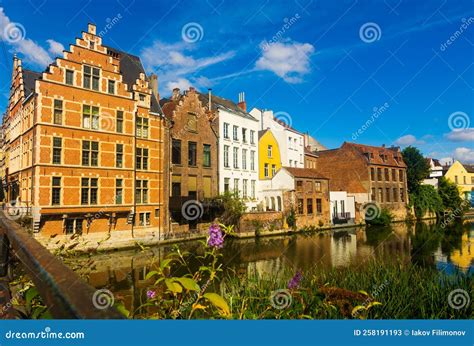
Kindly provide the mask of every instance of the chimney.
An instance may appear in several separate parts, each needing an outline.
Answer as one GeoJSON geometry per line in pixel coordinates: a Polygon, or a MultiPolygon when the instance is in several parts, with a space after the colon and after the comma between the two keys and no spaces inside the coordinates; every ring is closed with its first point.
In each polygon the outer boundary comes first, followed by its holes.
{"type": "Polygon", "coordinates": [[[171,99],[175,101],[176,100],[179,98],[180,94],[180,89],[178,88],[174,88],[173,90],[171,99]]]}
{"type": "Polygon", "coordinates": [[[239,96],[239,100],[237,106],[245,112],[246,112],[247,107],[246,109],[245,93],[244,92],[240,92],[238,98],[239,96]]]}
{"type": "Polygon", "coordinates": [[[212,111],[212,90],[210,87],[208,90],[208,110],[211,111],[212,111]]]}
{"type": "Polygon", "coordinates": [[[88,33],[94,35],[96,35],[96,25],[91,23],[89,23],[88,26],[88,33]]]}
{"type": "Polygon", "coordinates": [[[382,144],[382,148],[385,148],[385,144],[382,144]]]}
{"type": "Polygon", "coordinates": [[[152,73],[149,77],[149,86],[152,91],[153,94],[156,98],[158,102],[159,100],[158,83],[158,78],[156,74],[152,73]]]}

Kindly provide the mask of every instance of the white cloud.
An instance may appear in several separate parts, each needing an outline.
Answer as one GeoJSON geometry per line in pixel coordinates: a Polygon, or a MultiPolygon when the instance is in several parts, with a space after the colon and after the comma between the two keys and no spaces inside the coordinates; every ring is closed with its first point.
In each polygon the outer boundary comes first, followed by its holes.
{"type": "Polygon", "coordinates": [[[196,87],[208,87],[210,84],[210,80],[202,75],[197,76],[196,73],[201,70],[226,61],[232,59],[235,55],[235,51],[229,51],[213,56],[196,57],[192,55],[192,50],[195,46],[185,42],[181,42],[169,44],[157,40],[150,46],[143,48],[140,55],[147,70],[156,72],[160,78],[160,86],[165,86],[163,91],[168,92],[175,87],[182,89],[186,89],[193,84],[196,87]]]}
{"type": "Polygon", "coordinates": [[[3,8],[0,8],[0,38],[11,47],[13,52],[22,54],[25,61],[39,66],[44,67],[50,63],[52,59],[46,50],[31,39],[26,38],[26,31],[23,25],[11,21],[5,13],[3,8]]]}
{"type": "Polygon", "coordinates": [[[471,148],[461,147],[459,147],[455,149],[453,154],[454,158],[464,163],[474,163],[474,150],[471,148]]]}
{"type": "Polygon", "coordinates": [[[262,46],[262,55],[256,63],[255,68],[262,70],[267,70],[271,71],[289,83],[298,83],[302,82],[302,76],[310,71],[310,58],[314,51],[314,47],[308,43],[297,43],[299,42],[289,43],[278,42],[271,45],[262,46]]]}
{"type": "Polygon", "coordinates": [[[62,44],[52,39],[48,39],[47,42],[49,45],[48,51],[55,56],[62,56],[65,48],[64,47],[62,44]]]}
{"type": "Polygon", "coordinates": [[[422,140],[417,140],[417,138],[413,135],[406,135],[399,138],[394,143],[400,146],[408,146],[416,144],[422,144],[426,143],[422,140]]]}
{"type": "Polygon", "coordinates": [[[474,128],[468,128],[464,129],[454,130],[447,134],[445,134],[445,137],[449,140],[454,142],[473,141],[474,141],[474,128]]]}

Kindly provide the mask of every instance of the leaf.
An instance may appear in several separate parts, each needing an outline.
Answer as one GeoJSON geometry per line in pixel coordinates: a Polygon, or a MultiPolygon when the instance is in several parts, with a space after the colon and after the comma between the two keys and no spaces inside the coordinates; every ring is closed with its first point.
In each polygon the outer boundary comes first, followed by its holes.
{"type": "Polygon", "coordinates": [[[352,313],[350,314],[355,317],[358,313],[360,311],[365,311],[368,309],[363,305],[359,305],[357,306],[352,309],[352,313]]]}
{"type": "Polygon", "coordinates": [[[184,277],[180,277],[182,278],[176,278],[175,280],[179,282],[184,288],[190,291],[200,291],[200,288],[196,281],[190,278],[184,277]]]}
{"type": "Polygon", "coordinates": [[[169,265],[172,261],[172,259],[163,259],[165,260],[161,261],[160,265],[160,269],[162,270],[167,267],[169,267],[169,265]]]}
{"type": "Polygon", "coordinates": [[[366,296],[370,296],[369,295],[366,291],[362,290],[359,290],[358,292],[366,296]]]}
{"type": "Polygon", "coordinates": [[[157,271],[151,271],[145,276],[145,280],[149,280],[152,277],[156,275],[160,275],[161,274],[157,271]]]}
{"type": "Polygon", "coordinates": [[[118,302],[120,303],[115,304],[115,308],[123,315],[128,318],[130,315],[130,311],[126,309],[123,303],[122,302],[118,302]]]}
{"type": "Polygon", "coordinates": [[[367,307],[367,309],[371,308],[371,307],[379,305],[383,305],[382,303],[375,301],[374,302],[370,302],[367,307]]]}
{"type": "Polygon", "coordinates": [[[192,306],[193,309],[196,310],[200,309],[201,310],[205,310],[206,308],[206,307],[198,303],[194,303],[192,306]]]}
{"type": "Polygon", "coordinates": [[[36,287],[30,287],[26,292],[25,297],[26,305],[29,310],[31,308],[31,304],[34,298],[39,296],[39,293],[36,287]]]}
{"type": "Polygon", "coordinates": [[[171,292],[176,293],[181,293],[182,291],[182,286],[179,284],[175,282],[174,283],[174,278],[172,279],[165,279],[165,283],[167,287],[171,292]]]}
{"type": "Polygon", "coordinates": [[[230,310],[228,305],[226,301],[219,295],[215,293],[205,293],[203,297],[205,298],[214,305],[218,309],[221,314],[225,316],[229,316],[230,314],[230,310]]]}

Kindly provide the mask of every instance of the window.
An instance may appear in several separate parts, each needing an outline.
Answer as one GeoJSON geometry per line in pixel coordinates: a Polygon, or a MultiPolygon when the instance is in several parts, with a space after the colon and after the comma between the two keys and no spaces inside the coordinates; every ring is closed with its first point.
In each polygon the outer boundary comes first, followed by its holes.
{"type": "Polygon", "coordinates": [[[195,142],[190,142],[192,141],[188,142],[188,165],[191,166],[196,166],[197,162],[197,143],[195,142]]]}
{"type": "Polygon", "coordinates": [[[74,71],[69,69],[66,69],[65,76],[65,83],[68,85],[74,85],[74,71]]]}
{"type": "Polygon", "coordinates": [[[108,93],[111,94],[115,94],[115,81],[109,79],[108,82],[108,93]]]}
{"type": "Polygon", "coordinates": [[[254,199],[255,199],[256,195],[256,182],[255,180],[251,180],[251,198],[254,199]]]}
{"type": "Polygon", "coordinates": [[[140,204],[143,204],[148,203],[148,180],[136,180],[136,202],[140,204]]]}
{"type": "MultiPolygon", "coordinates": [[[[316,199],[316,210],[317,214],[322,214],[322,199],[316,199]]],[[[344,212],[344,201],[341,201],[341,212],[344,212]]]]}
{"type": "Polygon", "coordinates": [[[82,148],[82,165],[85,166],[98,166],[99,145],[98,142],[90,141],[83,141],[82,148]]]}
{"type": "Polygon", "coordinates": [[[243,128],[242,129],[242,139],[243,143],[247,143],[247,129],[243,128]]]}
{"type": "Polygon", "coordinates": [[[175,164],[181,164],[181,140],[176,139],[172,139],[172,163],[175,164]]]}
{"type": "Polygon", "coordinates": [[[267,152],[268,158],[272,158],[272,145],[268,145],[267,150],[267,152]]]}
{"type": "Polygon", "coordinates": [[[139,226],[146,226],[150,225],[150,217],[151,213],[149,212],[142,212],[144,213],[139,213],[139,226]]]}
{"type": "Polygon", "coordinates": [[[54,205],[58,205],[60,204],[61,192],[61,177],[53,177],[52,180],[52,191],[51,204],[54,205]]]}
{"type": "Polygon", "coordinates": [[[234,181],[234,192],[237,196],[239,193],[239,179],[235,178],[234,181]]]}
{"type": "Polygon", "coordinates": [[[397,188],[393,188],[393,202],[398,202],[398,190],[397,188]]]}
{"type": "Polygon", "coordinates": [[[230,188],[230,178],[224,178],[224,190],[225,192],[229,192],[230,188]]]}
{"type": "Polygon", "coordinates": [[[238,148],[234,147],[233,150],[233,167],[235,168],[239,168],[238,161],[238,148]]]}
{"type": "Polygon", "coordinates": [[[97,204],[98,198],[98,178],[82,178],[81,181],[81,204],[84,205],[93,205],[97,204]]]}
{"type": "Polygon", "coordinates": [[[211,145],[207,144],[204,144],[203,147],[203,166],[206,167],[211,167],[211,145]]]}
{"type": "Polygon", "coordinates": [[[59,137],[53,137],[53,152],[52,163],[55,164],[61,164],[62,143],[62,139],[59,137]]]}
{"type": "Polygon", "coordinates": [[[247,179],[243,179],[242,193],[242,197],[245,198],[249,197],[248,196],[248,181],[247,179]]]}
{"type": "Polygon", "coordinates": [[[456,174],[454,178],[455,178],[455,183],[458,184],[458,177],[456,174]]]}
{"type": "Polygon", "coordinates": [[[321,191],[321,182],[317,181],[315,183],[315,190],[317,191],[321,191]]]}
{"type": "Polygon", "coordinates": [[[390,202],[391,201],[390,194],[390,188],[386,188],[386,202],[390,202]]]}
{"type": "Polygon", "coordinates": [[[224,123],[223,126],[224,137],[225,139],[229,139],[229,125],[228,123],[224,123]]]}
{"type": "Polygon", "coordinates": [[[297,180],[296,183],[296,190],[298,191],[302,191],[303,189],[303,181],[301,180],[297,180]]]}
{"type": "Polygon", "coordinates": [[[385,174],[385,181],[389,181],[390,179],[389,175],[389,171],[388,168],[385,168],[384,172],[385,174]]]}
{"type": "Polygon", "coordinates": [[[95,49],[95,42],[93,41],[89,41],[89,48],[93,50],[95,49]]]}
{"type": "Polygon", "coordinates": [[[292,144],[293,142],[291,137],[289,137],[288,140],[289,148],[292,149],[292,144]]]}
{"type": "Polygon", "coordinates": [[[382,170],[381,168],[377,168],[377,179],[378,181],[382,181],[382,170]]]}
{"type": "Polygon", "coordinates": [[[289,166],[292,167],[292,161],[290,158],[289,162],[289,166]]]}
{"type": "Polygon", "coordinates": [[[87,89],[90,89],[98,91],[99,89],[100,70],[101,69],[88,66],[84,66],[83,69],[83,87],[87,89]]]}
{"type": "Polygon", "coordinates": [[[148,168],[148,156],[149,150],[146,148],[136,148],[136,169],[143,170],[147,170],[148,168]]]}
{"type": "Polygon", "coordinates": [[[247,170],[247,149],[242,149],[242,169],[247,170]]]}
{"type": "Polygon", "coordinates": [[[137,117],[136,122],[136,133],[137,137],[144,138],[148,138],[149,130],[149,119],[147,118],[141,117],[137,117]]]}
{"type": "Polygon", "coordinates": [[[172,178],[172,196],[181,196],[181,176],[179,175],[173,175],[172,178]]]}
{"type": "Polygon", "coordinates": [[[197,117],[196,115],[192,113],[188,113],[188,118],[186,126],[186,128],[188,131],[197,132],[197,117]]]}
{"type": "Polygon", "coordinates": [[[123,164],[123,144],[116,144],[116,160],[115,164],[117,168],[122,168],[123,164]]]}
{"type": "Polygon", "coordinates": [[[375,170],[374,168],[370,168],[370,173],[372,182],[373,181],[375,181],[375,170]]]}
{"type": "Polygon", "coordinates": [[[225,145],[224,146],[224,167],[228,168],[229,166],[229,146],[225,145]]]}
{"type": "Polygon", "coordinates": [[[254,130],[250,130],[250,142],[251,144],[255,144],[255,132],[254,130]]]}
{"type": "Polygon", "coordinates": [[[463,176],[463,184],[467,184],[467,177],[465,176],[463,176]]]}
{"type": "Polygon", "coordinates": [[[400,190],[400,200],[401,202],[405,202],[405,199],[404,190],[402,187],[400,190]]]}
{"type": "Polygon", "coordinates": [[[270,164],[266,163],[264,165],[264,177],[269,177],[269,165],[270,164]]]}
{"type": "Polygon", "coordinates": [[[371,201],[376,201],[376,192],[375,188],[372,188],[371,191],[371,201]]]}
{"type": "Polygon", "coordinates": [[[139,100],[140,102],[144,102],[146,98],[146,96],[145,95],[140,93],[139,96],[139,100]]]}
{"type": "Polygon", "coordinates": [[[99,129],[99,108],[94,106],[84,105],[83,106],[83,127],[86,128],[95,129],[95,130],[99,129]]]}
{"type": "Polygon", "coordinates": [[[275,176],[276,172],[276,165],[274,164],[272,164],[272,177],[275,176]]]}
{"type": "Polygon", "coordinates": [[[250,168],[253,172],[255,169],[255,151],[251,151],[250,154],[250,168]]]}
{"type": "Polygon", "coordinates": [[[53,120],[54,124],[60,125],[62,124],[63,106],[63,102],[64,101],[55,99],[54,101],[53,120]]]}
{"type": "Polygon", "coordinates": [[[383,190],[382,188],[378,188],[378,202],[383,203],[383,190]]]}
{"type": "Polygon", "coordinates": [[[66,234],[72,234],[76,233],[78,234],[82,234],[82,231],[83,219],[66,219],[65,230],[66,234]]]}
{"type": "Polygon", "coordinates": [[[116,179],[115,199],[115,204],[122,204],[123,202],[123,180],[121,179],[116,179]]]}
{"type": "Polygon", "coordinates": [[[233,129],[233,139],[234,141],[238,141],[238,126],[235,126],[234,124],[233,129]]]}
{"type": "Polygon", "coordinates": [[[116,127],[116,131],[119,133],[123,133],[123,124],[124,120],[123,115],[123,111],[117,111],[116,127]]]}
{"type": "Polygon", "coordinates": [[[304,214],[304,200],[302,199],[298,199],[298,206],[297,204],[298,210],[298,214],[304,214]]]}
{"type": "Polygon", "coordinates": [[[396,174],[396,170],[394,169],[392,169],[392,181],[396,181],[397,179],[396,174]]]}
{"type": "Polygon", "coordinates": [[[404,175],[403,170],[399,170],[399,181],[402,182],[404,181],[404,175]]]}

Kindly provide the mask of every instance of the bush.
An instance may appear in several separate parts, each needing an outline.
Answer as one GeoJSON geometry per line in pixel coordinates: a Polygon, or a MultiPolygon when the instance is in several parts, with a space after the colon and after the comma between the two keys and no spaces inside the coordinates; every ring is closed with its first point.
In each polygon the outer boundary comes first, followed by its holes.
{"type": "Polygon", "coordinates": [[[421,185],[415,192],[410,195],[410,202],[414,207],[415,212],[415,216],[419,219],[423,217],[427,212],[431,212],[438,215],[444,209],[443,205],[443,201],[438,193],[434,187],[430,185],[421,185]]]}
{"type": "Polygon", "coordinates": [[[233,193],[227,192],[215,198],[214,197],[213,202],[219,205],[222,213],[219,217],[220,223],[228,225],[233,225],[238,227],[241,216],[246,212],[246,206],[243,200],[239,198],[238,193],[233,193]]]}
{"type": "Polygon", "coordinates": [[[292,207],[289,212],[287,218],[286,216],[286,221],[289,227],[293,229],[296,229],[296,213],[293,207],[292,207]]]}
{"type": "Polygon", "coordinates": [[[459,211],[460,213],[465,210],[465,206],[463,206],[463,201],[460,195],[457,185],[443,177],[438,180],[438,193],[442,201],[445,210],[455,211],[459,211]]]}
{"type": "Polygon", "coordinates": [[[386,208],[382,208],[382,209],[378,215],[374,218],[372,218],[366,219],[366,224],[370,226],[386,226],[390,224],[393,220],[393,216],[391,212],[387,209],[386,208]]]}

